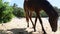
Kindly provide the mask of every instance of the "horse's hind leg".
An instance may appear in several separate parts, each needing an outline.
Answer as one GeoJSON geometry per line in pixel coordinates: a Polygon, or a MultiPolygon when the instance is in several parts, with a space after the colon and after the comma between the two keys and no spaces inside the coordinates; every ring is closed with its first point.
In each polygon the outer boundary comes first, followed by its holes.
{"type": "Polygon", "coordinates": [[[29,18],[30,17],[26,16],[27,26],[28,28],[29,26],[29,18]]]}
{"type": "Polygon", "coordinates": [[[27,27],[29,27],[29,13],[27,9],[25,8],[24,7],[25,13],[25,15],[27,23],[27,27]]]}

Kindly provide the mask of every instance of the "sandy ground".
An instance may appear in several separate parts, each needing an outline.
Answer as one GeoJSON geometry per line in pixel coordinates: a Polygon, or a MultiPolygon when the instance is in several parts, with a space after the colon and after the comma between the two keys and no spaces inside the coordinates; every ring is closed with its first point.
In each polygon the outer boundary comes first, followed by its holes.
{"type": "MultiPolygon", "coordinates": [[[[0,24],[0,34],[28,34],[29,33],[29,34],[42,34],[44,32],[42,31],[41,25],[40,25],[39,20],[37,21],[36,29],[38,31],[31,33],[33,30],[31,22],[29,22],[29,28],[27,28],[27,24],[25,18],[20,18],[19,20],[18,18],[14,18],[11,20],[11,22],[8,23],[2,23],[2,24],[0,24]],[[22,33],[23,32],[23,33],[22,33]],[[28,33],[27,32],[28,32],[28,33]],[[30,32],[30,33],[29,32],[30,32]]],[[[58,25],[58,30],[56,32],[53,32],[51,30],[50,24],[48,23],[48,20],[46,18],[41,18],[43,22],[44,28],[47,33],[47,34],[60,34],[60,26],[58,25]]],[[[34,22],[34,18],[32,18],[34,22]]]]}

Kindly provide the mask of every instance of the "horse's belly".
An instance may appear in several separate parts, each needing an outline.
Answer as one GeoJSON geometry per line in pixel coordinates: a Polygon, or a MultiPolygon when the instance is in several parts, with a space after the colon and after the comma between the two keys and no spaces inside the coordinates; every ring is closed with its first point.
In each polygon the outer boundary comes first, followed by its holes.
{"type": "Polygon", "coordinates": [[[34,11],[36,9],[33,7],[28,7],[29,10],[34,11]]]}

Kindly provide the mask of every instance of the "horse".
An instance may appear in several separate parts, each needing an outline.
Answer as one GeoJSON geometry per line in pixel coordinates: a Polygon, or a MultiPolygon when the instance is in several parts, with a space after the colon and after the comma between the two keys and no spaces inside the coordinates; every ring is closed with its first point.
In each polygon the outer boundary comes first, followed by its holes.
{"type": "Polygon", "coordinates": [[[26,16],[26,20],[28,24],[27,26],[29,27],[29,18],[31,21],[35,32],[36,31],[35,27],[36,29],[36,24],[37,18],[38,18],[42,27],[42,29],[44,33],[45,34],[47,33],[45,31],[43,25],[40,15],[39,11],[40,12],[42,10],[44,10],[47,15],[48,15],[49,19],[50,20],[48,20],[52,29],[52,31],[56,32],[57,30],[57,26],[58,16],[59,18],[58,14],[51,4],[46,0],[24,0],[24,8],[26,16]],[[36,14],[35,24],[34,26],[32,19],[31,20],[32,14],[33,10],[36,14]]]}

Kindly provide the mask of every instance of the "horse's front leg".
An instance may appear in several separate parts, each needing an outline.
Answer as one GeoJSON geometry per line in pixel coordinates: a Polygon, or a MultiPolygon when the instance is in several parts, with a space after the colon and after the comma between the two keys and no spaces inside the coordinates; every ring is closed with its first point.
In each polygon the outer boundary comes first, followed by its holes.
{"type": "Polygon", "coordinates": [[[42,34],[46,34],[46,30],[45,32],[43,25],[39,12],[36,11],[36,14],[39,20],[42,27],[42,29],[44,33],[42,34]]]}
{"type": "Polygon", "coordinates": [[[34,33],[36,31],[35,27],[36,29],[37,18],[37,17],[36,15],[34,27],[33,26],[34,30],[34,33]]]}

